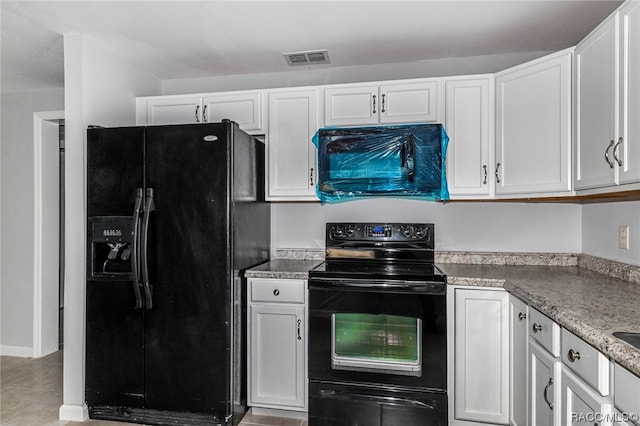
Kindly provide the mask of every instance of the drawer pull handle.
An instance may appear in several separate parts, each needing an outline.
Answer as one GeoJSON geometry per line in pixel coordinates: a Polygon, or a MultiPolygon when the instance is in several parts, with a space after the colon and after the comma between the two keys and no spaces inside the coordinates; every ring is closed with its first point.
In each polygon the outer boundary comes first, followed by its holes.
{"type": "Polygon", "coordinates": [[[525,314],[521,312],[518,314],[518,318],[521,322],[522,321],[527,318],[526,314],[525,314]]]}
{"type": "Polygon", "coordinates": [[[534,323],[532,327],[533,333],[536,333],[541,331],[542,330],[542,326],[540,324],[534,323]]]}
{"type": "Polygon", "coordinates": [[[280,293],[279,289],[274,289],[273,292],[274,296],[278,296],[280,293]]]}
{"type": "Polygon", "coordinates": [[[553,403],[549,401],[548,396],[548,392],[549,388],[553,385],[553,379],[551,378],[549,378],[549,380],[546,386],[545,386],[543,394],[544,400],[547,404],[548,405],[550,410],[553,410],[553,403]]]}
{"type": "Polygon", "coordinates": [[[575,361],[580,359],[581,357],[581,356],[580,352],[576,351],[575,351],[572,349],[570,349],[568,353],[568,358],[570,362],[575,362],[575,361]]]}
{"type": "Polygon", "coordinates": [[[298,340],[302,340],[301,333],[301,321],[299,318],[297,321],[297,338],[298,340]]]}

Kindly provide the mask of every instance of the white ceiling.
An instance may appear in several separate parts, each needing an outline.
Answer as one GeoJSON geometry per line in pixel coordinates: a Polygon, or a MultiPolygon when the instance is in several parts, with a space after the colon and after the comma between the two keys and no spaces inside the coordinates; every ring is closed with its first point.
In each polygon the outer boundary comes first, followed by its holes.
{"type": "Polygon", "coordinates": [[[68,32],[84,33],[100,41],[114,51],[162,79],[184,78],[301,70],[287,65],[282,53],[327,48],[332,63],[315,67],[338,67],[406,62],[434,59],[523,52],[550,52],[573,46],[622,2],[613,0],[527,1],[523,0],[481,1],[426,0],[408,1],[242,1],[238,0],[174,1],[56,1],[0,0],[1,8],[2,91],[16,91],[63,86],[63,44],[61,35],[68,32]]]}

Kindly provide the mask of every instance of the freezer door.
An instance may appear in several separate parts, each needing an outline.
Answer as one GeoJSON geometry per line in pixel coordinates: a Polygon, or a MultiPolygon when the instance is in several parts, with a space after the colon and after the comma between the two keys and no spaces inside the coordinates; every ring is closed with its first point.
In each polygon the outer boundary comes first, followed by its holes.
{"type": "MultiPolygon", "coordinates": [[[[87,251],[86,324],[86,378],[85,397],[91,413],[92,407],[100,405],[142,407],[144,389],[143,362],[143,314],[141,309],[136,309],[136,299],[132,285],[132,274],[124,272],[111,274],[90,274],[93,250],[90,236],[87,251]]],[[[144,128],[115,128],[111,129],[89,129],[87,136],[87,211],[90,218],[110,216],[116,216],[124,222],[127,216],[132,217],[138,188],[143,186],[143,170],[144,128]]],[[[118,250],[115,255],[122,256],[125,250],[118,250]]],[[[104,243],[109,238],[102,238],[96,245],[104,243]]],[[[107,234],[116,228],[105,228],[107,234]]],[[[94,227],[88,226],[88,236],[94,227]]],[[[88,218],[88,225],[94,222],[88,218]]],[[[126,236],[119,236],[124,241],[126,236]]]]}
{"type": "Polygon", "coordinates": [[[147,259],[153,306],[145,311],[145,406],[150,409],[203,412],[214,414],[223,420],[229,413],[230,390],[231,312],[230,242],[229,227],[230,146],[229,137],[231,125],[205,124],[199,125],[148,127],[146,138],[146,175],[147,191],[153,190],[155,210],[149,219],[147,259]]]}

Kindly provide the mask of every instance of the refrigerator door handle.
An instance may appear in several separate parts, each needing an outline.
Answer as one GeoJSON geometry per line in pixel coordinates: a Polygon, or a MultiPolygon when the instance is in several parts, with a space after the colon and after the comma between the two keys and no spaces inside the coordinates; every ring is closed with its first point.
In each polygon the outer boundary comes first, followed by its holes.
{"type": "Polygon", "coordinates": [[[142,225],[142,246],[141,250],[142,272],[142,279],[145,296],[146,306],[147,310],[152,309],[152,289],[149,282],[148,261],[148,236],[150,216],[155,211],[154,192],[153,188],[147,188],[146,191],[145,204],[142,225]]]}
{"type": "Polygon", "coordinates": [[[142,300],[140,288],[140,283],[139,256],[140,252],[139,241],[140,216],[143,202],[143,188],[137,188],[133,216],[133,246],[132,250],[133,254],[131,258],[132,268],[132,279],[135,298],[135,309],[142,309],[142,300]]]}

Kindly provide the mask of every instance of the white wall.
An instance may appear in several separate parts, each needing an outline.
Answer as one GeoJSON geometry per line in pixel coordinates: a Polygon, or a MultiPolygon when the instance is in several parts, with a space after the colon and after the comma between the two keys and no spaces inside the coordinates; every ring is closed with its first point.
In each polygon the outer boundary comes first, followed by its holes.
{"type": "Polygon", "coordinates": [[[571,253],[579,253],[581,249],[581,206],[576,204],[506,203],[449,203],[445,204],[412,200],[379,198],[324,205],[317,203],[272,203],[272,254],[276,248],[324,247],[324,223],[334,221],[371,221],[426,222],[435,224],[437,250],[571,253]]]}
{"type": "Polygon", "coordinates": [[[640,201],[585,204],[582,208],[582,252],[586,254],[640,266],[640,201]],[[618,245],[618,228],[623,225],[629,225],[630,250],[620,249],[618,245]]]}
{"type": "Polygon", "coordinates": [[[65,204],[66,210],[65,227],[66,231],[65,254],[65,339],[63,387],[63,405],[60,409],[60,419],[81,421],[86,419],[87,415],[84,398],[85,269],[86,248],[85,211],[86,127],[95,124],[106,126],[123,126],[135,124],[135,97],[152,95],[160,93],[160,80],[127,63],[114,53],[91,39],[80,34],[67,34],[64,38],[65,64],[65,137],[66,183],[65,204]]]}
{"type": "Polygon", "coordinates": [[[60,110],[64,108],[64,89],[55,89],[2,94],[1,163],[1,214],[1,240],[2,266],[0,280],[1,284],[0,353],[7,355],[32,356],[33,340],[34,236],[33,232],[34,216],[33,112],[60,110]]]}
{"type": "Polygon", "coordinates": [[[450,58],[403,63],[345,67],[306,66],[292,67],[292,71],[276,73],[261,73],[215,77],[163,80],[162,85],[162,95],[177,94],[286,87],[297,87],[301,86],[403,79],[478,74],[497,72],[552,52],[526,52],[458,58],[450,58]]]}

